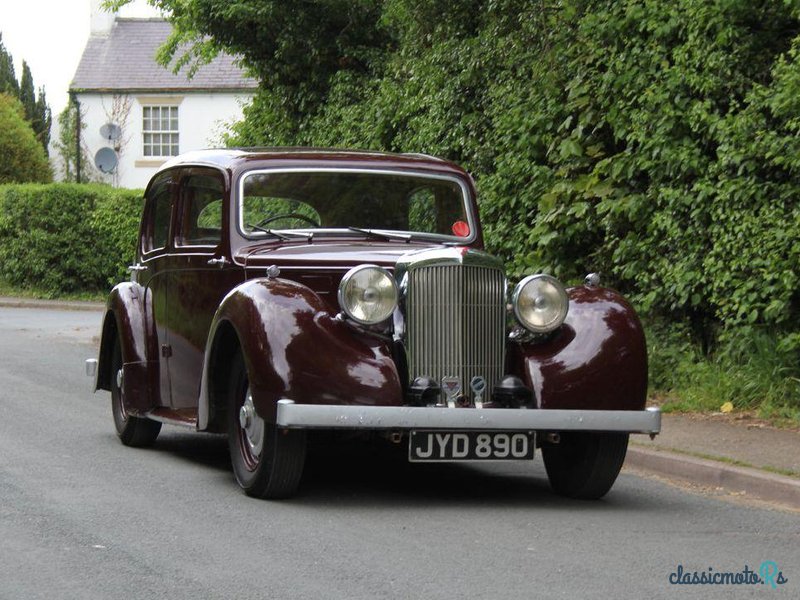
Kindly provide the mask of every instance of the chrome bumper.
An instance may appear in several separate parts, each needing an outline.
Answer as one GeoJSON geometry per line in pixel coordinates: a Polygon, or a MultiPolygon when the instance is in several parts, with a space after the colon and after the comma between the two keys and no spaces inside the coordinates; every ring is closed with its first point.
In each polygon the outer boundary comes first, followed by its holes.
{"type": "Polygon", "coordinates": [[[579,431],[644,433],[654,435],[661,431],[661,410],[654,407],[641,411],[595,410],[517,409],[495,409],[359,406],[295,404],[292,400],[283,399],[278,401],[276,425],[281,428],[370,429],[399,430],[422,429],[527,431],[579,431]]]}

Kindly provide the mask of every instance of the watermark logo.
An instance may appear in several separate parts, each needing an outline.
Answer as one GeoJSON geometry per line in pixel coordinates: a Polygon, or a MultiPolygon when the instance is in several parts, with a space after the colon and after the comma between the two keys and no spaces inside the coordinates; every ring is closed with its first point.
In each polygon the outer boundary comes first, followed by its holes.
{"type": "Polygon", "coordinates": [[[784,576],[776,561],[768,560],[762,562],[756,571],[752,569],[747,565],[740,571],[717,571],[712,566],[702,571],[693,571],[685,570],[683,566],[679,564],[676,570],[669,574],[669,583],[673,585],[763,585],[775,589],[787,583],[789,579],[784,576]]]}
{"type": "Polygon", "coordinates": [[[765,561],[761,563],[759,572],[762,583],[768,583],[773,589],[777,589],[777,586],[785,584],[788,580],[783,575],[775,561],[765,561]]]}

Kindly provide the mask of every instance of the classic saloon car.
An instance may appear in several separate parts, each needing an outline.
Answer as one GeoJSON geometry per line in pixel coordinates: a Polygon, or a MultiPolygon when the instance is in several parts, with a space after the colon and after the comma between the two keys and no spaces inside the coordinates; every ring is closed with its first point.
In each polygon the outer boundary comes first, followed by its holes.
{"type": "Polygon", "coordinates": [[[590,277],[586,284],[568,289],[550,275],[532,274],[510,288],[501,261],[485,252],[472,178],[454,164],[427,156],[335,151],[273,149],[204,151],[180,156],[164,165],[148,184],[132,280],[115,286],[108,299],[99,358],[88,363],[96,375],[95,389],[110,390],[115,427],[124,445],[143,446],[154,443],[163,423],[186,425],[201,431],[227,433],[235,478],[247,494],[270,499],[292,495],[302,476],[308,430],[358,430],[407,445],[410,461],[529,460],[540,449],[553,490],[568,497],[597,498],[609,491],[624,461],[629,433],[656,434],[660,428],[660,412],[645,408],[647,361],[643,333],[637,316],[624,299],[590,277]]]}

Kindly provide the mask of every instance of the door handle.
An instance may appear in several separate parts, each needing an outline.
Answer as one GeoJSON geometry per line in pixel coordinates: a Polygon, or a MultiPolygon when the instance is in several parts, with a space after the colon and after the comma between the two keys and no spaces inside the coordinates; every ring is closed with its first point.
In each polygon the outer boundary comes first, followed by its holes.
{"type": "Polygon", "coordinates": [[[219,258],[212,258],[207,261],[207,264],[212,265],[218,265],[222,269],[225,265],[230,263],[230,261],[225,257],[223,256],[219,258]]]}
{"type": "Polygon", "coordinates": [[[139,272],[144,271],[148,269],[148,266],[137,263],[138,264],[131,265],[127,267],[127,271],[132,272],[139,272]]]}

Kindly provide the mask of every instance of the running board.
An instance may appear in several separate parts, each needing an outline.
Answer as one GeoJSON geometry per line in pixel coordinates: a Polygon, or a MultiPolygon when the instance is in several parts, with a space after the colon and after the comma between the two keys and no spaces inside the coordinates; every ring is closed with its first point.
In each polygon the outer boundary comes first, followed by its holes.
{"type": "Polygon", "coordinates": [[[146,418],[166,424],[196,429],[197,425],[197,409],[173,409],[161,407],[148,412],[144,415],[146,418]]]}

